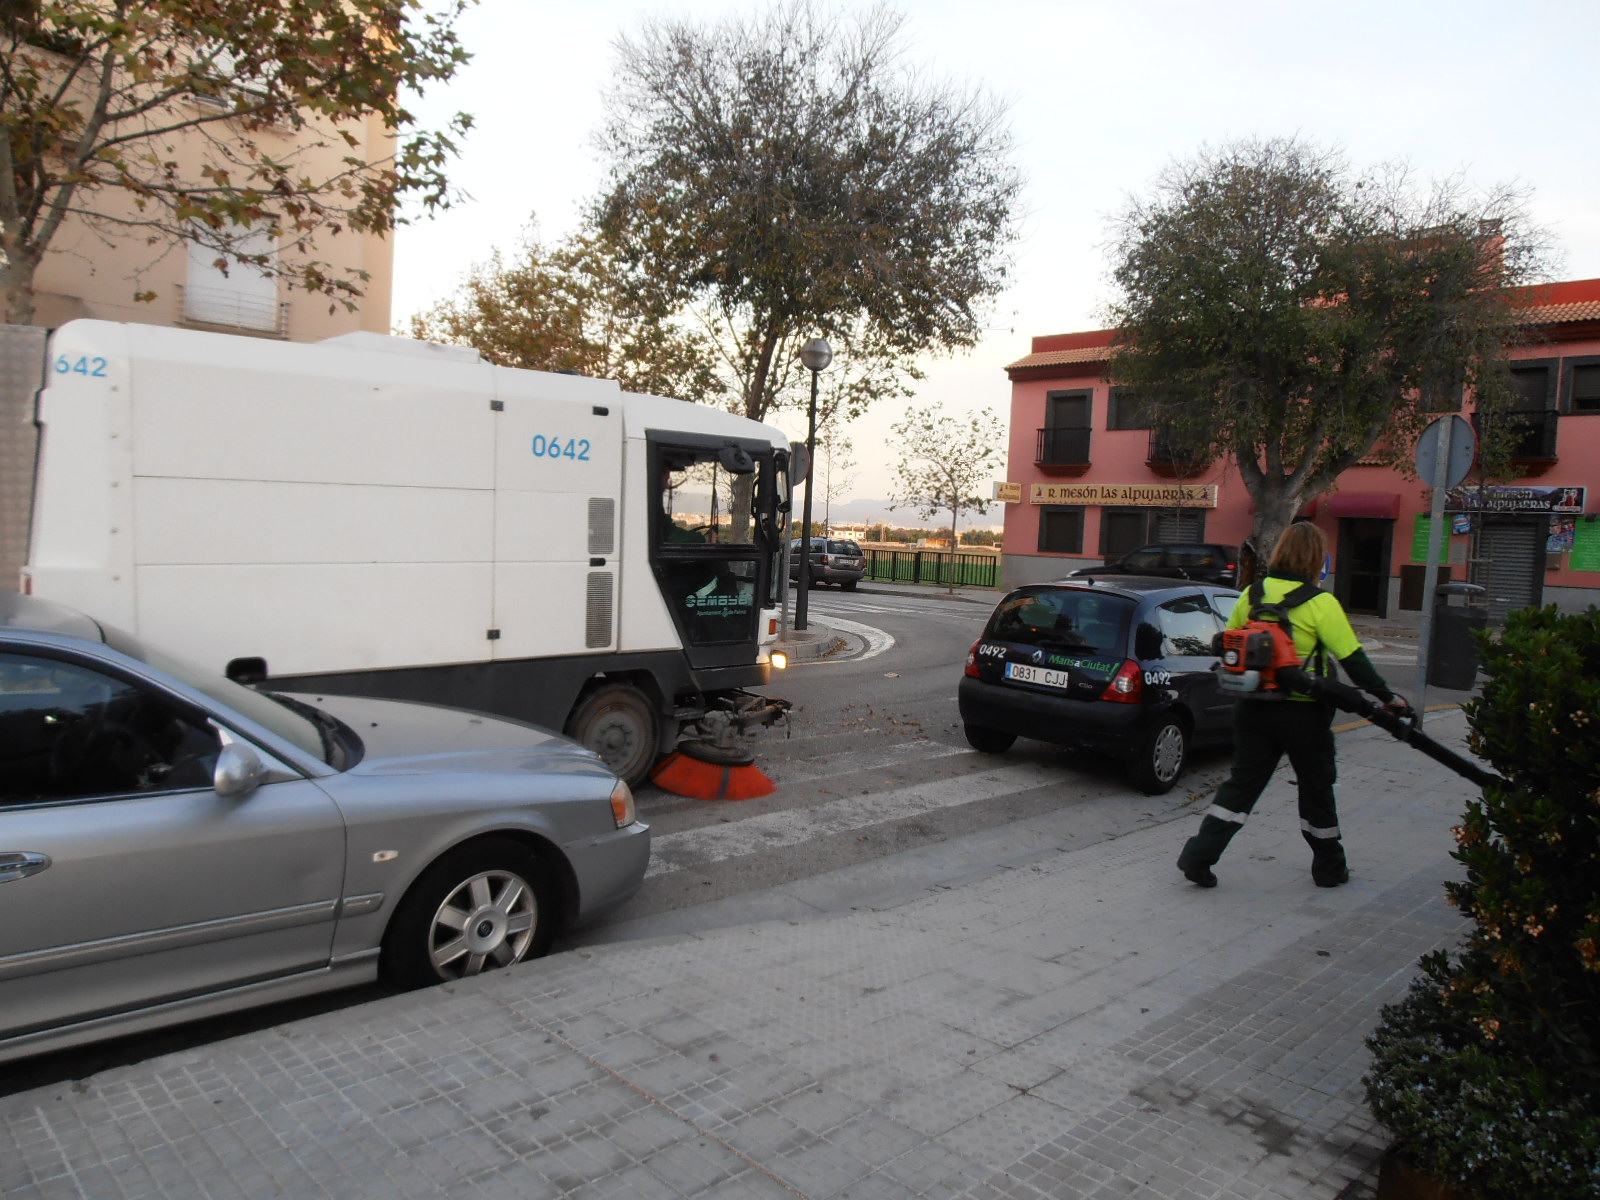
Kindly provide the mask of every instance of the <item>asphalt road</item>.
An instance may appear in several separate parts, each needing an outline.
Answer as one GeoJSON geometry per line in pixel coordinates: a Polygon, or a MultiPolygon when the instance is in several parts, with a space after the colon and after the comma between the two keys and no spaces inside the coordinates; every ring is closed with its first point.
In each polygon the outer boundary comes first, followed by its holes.
{"type": "MultiPolygon", "coordinates": [[[[1023,740],[1000,757],[978,754],[964,741],[955,696],[962,665],[992,606],[934,592],[892,595],[814,591],[810,611],[841,634],[847,649],[825,660],[796,663],[770,691],[794,703],[789,730],[766,731],[757,745],[758,763],[779,787],[771,796],[737,802],[682,799],[649,787],[641,791],[638,807],[653,830],[652,866],[638,897],[602,923],[582,931],[559,947],[712,927],[781,914],[785,906],[770,893],[786,884],[832,876],[854,902],[878,904],[999,865],[992,855],[1006,852],[984,835],[1013,822],[1068,806],[1082,812],[1078,838],[1111,838],[1185,810],[1197,789],[1209,790],[1227,769],[1226,751],[1199,751],[1179,788],[1165,797],[1147,797],[1127,784],[1120,762],[1023,740]],[[759,911],[740,898],[761,893],[759,911]]],[[[788,910],[803,915],[815,903],[796,900],[788,910]]]]}

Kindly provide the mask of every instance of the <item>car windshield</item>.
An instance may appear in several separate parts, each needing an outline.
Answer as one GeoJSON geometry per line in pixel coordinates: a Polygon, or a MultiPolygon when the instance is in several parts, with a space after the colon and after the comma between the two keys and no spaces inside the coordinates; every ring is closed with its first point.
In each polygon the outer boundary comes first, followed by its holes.
{"type": "Polygon", "coordinates": [[[339,765],[335,760],[343,755],[335,739],[328,738],[318,720],[271,697],[146,643],[111,626],[101,626],[106,642],[111,648],[145,663],[259,724],[303,751],[330,765],[339,765]]]}
{"type": "Polygon", "coordinates": [[[1020,591],[1004,600],[991,618],[986,636],[995,640],[1042,647],[1068,648],[1122,656],[1134,602],[1127,598],[1084,589],[1052,588],[1020,591]]]}

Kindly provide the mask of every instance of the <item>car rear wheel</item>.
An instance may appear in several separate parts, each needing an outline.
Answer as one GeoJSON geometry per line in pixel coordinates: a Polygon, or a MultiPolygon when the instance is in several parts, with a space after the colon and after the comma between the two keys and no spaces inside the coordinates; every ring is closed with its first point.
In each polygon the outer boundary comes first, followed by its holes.
{"type": "Polygon", "coordinates": [[[857,588],[857,580],[852,579],[841,584],[842,589],[848,591],[855,591],[857,588]]]}
{"type": "Polygon", "coordinates": [[[999,754],[1010,748],[1016,740],[1016,735],[995,729],[964,723],[964,733],[967,740],[974,749],[984,754],[999,754]]]}
{"type": "Polygon", "coordinates": [[[411,988],[455,980],[510,966],[547,952],[557,926],[554,893],[534,854],[521,844],[508,838],[486,838],[446,853],[420,876],[401,902],[384,937],[380,969],[390,984],[411,988]]]}
{"type": "Polygon", "coordinates": [[[1187,732],[1181,720],[1169,716],[1159,720],[1139,738],[1127,771],[1131,783],[1146,794],[1159,795],[1171,790],[1182,772],[1187,753],[1187,732]]]}

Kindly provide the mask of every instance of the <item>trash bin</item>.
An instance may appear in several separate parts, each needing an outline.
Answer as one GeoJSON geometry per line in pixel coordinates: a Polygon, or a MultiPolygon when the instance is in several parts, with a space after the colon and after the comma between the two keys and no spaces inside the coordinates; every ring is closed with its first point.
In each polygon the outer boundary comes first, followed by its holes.
{"type": "Polygon", "coordinates": [[[1487,628],[1488,614],[1484,586],[1461,582],[1453,582],[1436,587],[1427,671],[1428,686],[1461,691],[1471,690],[1475,684],[1479,661],[1473,632],[1487,628]]]}

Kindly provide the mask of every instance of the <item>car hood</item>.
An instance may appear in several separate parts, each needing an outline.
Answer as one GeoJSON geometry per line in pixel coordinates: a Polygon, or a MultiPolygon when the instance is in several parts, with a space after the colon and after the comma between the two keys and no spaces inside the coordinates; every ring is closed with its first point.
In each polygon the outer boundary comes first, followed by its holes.
{"type": "Polygon", "coordinates": [[[422,703],[298,693],[292,698],[320,709],[348,725],[364,744],[364,755],[353,771],[360,773],[483,771],[607,773],[597,755],[568,739],[540,727],[472,711],[422,703]]]}

